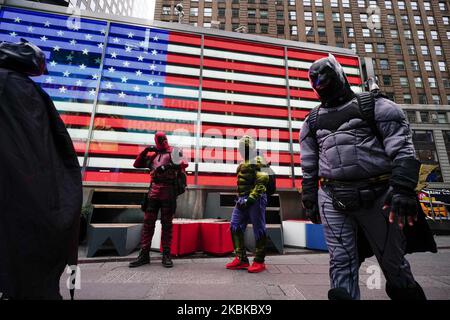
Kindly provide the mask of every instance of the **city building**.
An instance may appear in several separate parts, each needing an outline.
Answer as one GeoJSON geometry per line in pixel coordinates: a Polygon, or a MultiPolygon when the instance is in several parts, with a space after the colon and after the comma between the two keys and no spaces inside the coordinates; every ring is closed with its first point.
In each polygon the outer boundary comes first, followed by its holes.
{"type": "Polygon", "coordinates": [[[145,0],[64,0],[70,3],[69,6],[96,13],[102,13],[126,16],[130,17],[145,18],[149,19],[153,14],[153,6],[151,5],[151,1],[145,0]]]}
{"type": "Polygon", "coordinates": [[[173,7],[178,3],[182,3],[184,7],[183,23],[232,31],[241,27],[241,31],[282,39],[322,44],[353,49],[360,57],[371,57],[382,89],[390,98],[401,104],[450,104],[450,4],[448,0],[412,1],[318,0],[287,0],[283,1],[271,0],[198,0],[192,1],[156,0],[155,20],[178,22],[173,7]]]}

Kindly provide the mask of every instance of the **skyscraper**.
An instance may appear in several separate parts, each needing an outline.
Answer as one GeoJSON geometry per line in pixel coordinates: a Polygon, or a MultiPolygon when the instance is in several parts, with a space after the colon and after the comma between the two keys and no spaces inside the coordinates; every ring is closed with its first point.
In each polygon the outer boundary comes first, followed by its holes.
{"type": "Polygon", "coordinates": [[[188,1],[164,0],[156,0],[155,20],[170,21],[177,22],[177,17],[174,13],[174,6],[178,3],[183,3],[185,15],[183,22],[198,26],[209,27],[217,26],[224,30],[233,31],[243,25],[246,32],[284,39],[297,40],[353,49],[360,56],[373,58],[375,72],[379,78],[381,87],[386,94],[398,103],[413,104],[450,104],[450,6],[448,0],[424,1],[396,1],[336,0],[301,1],[297,0],[280,1],[272,0],[221,0],[217,1],[205,0],[188,1]]]}
{"type": "Polygon", "coordinates": [[[68,0],[71,7],[77,7],[83,10],[94,12],[102,13],[119,15],[132,17],[145,18],[150,18],[153,9],[151,6],[152,1],[144,0],[68,0]]]}

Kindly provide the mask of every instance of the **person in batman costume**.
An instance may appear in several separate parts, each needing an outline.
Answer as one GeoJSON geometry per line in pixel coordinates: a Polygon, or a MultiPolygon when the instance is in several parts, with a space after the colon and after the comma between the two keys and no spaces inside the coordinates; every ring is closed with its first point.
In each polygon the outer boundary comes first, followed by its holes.
{"type": "Polygon", "coordinates": [[[436,245],[419,205],[415,190],[418,180],[420,164],[416,159],[409,125],[402,110],[395,103],[385,98],[377,89],[374,95],[373,126],[362,113],[360,97],[353,92],[341,65],[332,55],[313,62],[309,72],[310,84],[321,100],[321,105],[312,110],[302,126],[300,137],[302,175],[302,202],[307,217],[314,223],[322,223],[330,258],[330,299],[360,299],[359,278],[359,268],[364,259],[375,254],[386,279],[386,292],[391,299],[426,300],[425,295],[420,285],[415,281],[408,262],[404,257],[406,253],[425,251],[437,252],[436,245]]]}
{"type": "Polygon", "coordinates": [[[0,44],[0,246],[0,292],[9,299],[61,299],[59,284],[66,265],[76,265],[78,257],[78,237],[82,200],[82,186],[81,171],[72,141],[51,99],[30,77],[47,74],[45,55],[38,47],[22,39],[20,43],[12,43],[4,42],[0,44]]]}
{"type": "Polygon", "coordinates": [[[264,262],[265,260],[267,236],[265,217],[267,202],[267,197],[266,190],[269,180],[268,172],[263,168],[267,168],[267,164],[263,158],[257,155],[257,152],[254,139],[249,136],[245,136],[240,139],[239,146],[239,151],[243,159],[237,169],[237,180],[238,196],[235,207],[232,214],[230,226],[235,254],[235,259],[226,265],[226,269],[237,270],[246,269],[251,273],[259,273],[266,269],[264,262]],[[244,233],[249,221],[252,223],[256,244],[256,251],[254,260],[251,266],[247,257],[244,240],[244,233]]]}
{"type": "Polygon", "coordinates": [[[182,158],[182,151],[170,146],[165,132],[157,132],[154,139],[156,146],[150,146],[143,150],[138,156],[134,164],[134,168],[149,168],[151,177],[151,185],[147,196],[148,200],[145,207],[144,222],[141,237],[141,250],[137,259],[129,264],[130,268],[138,267],[150,263],[150,249],[158,213],[161,209],[161,221],[162,229],[161,242],[163,250],[163,255],[162,262],[163,266],[169,268],[173,266],[170,253],[172,237],[172,223],[176,208],[176,203],[177,195],[175,191],[175,180],[177,176],[177,172],[184,171],[188,166],[187,161],[182,158]]]}

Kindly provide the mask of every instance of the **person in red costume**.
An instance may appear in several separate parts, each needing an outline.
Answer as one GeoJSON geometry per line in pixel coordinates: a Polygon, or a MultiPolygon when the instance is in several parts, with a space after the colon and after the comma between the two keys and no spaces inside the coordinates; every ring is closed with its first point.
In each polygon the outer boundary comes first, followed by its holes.
{"type": "Polygon", "coordinates": [[[172,268],[173,264],[170,255],[170,251],[172,236],[172,222],[176,209],[176,201],[177,195],[175,189],[175,183],[177,175],[177,171],[184,171],[188,166],[187,161],[182,158],[182,153],[181,149],[174,148],[169,145],[165,132],[157,132],[155,135],[155,142],[156,146],[149,146],[140,153],[134,163],[134,168],[150,168],[151,184],[148,194],[148,200],[145,208],[144,223],[141,236],[141,250],[137,259],[129,264],[129,268],[138,267],[150,263],[150,247],[159,210],[161,210],[161,215],[162,233],[161,240],[163,251],[162,263],[164,267],[172,268]]]}

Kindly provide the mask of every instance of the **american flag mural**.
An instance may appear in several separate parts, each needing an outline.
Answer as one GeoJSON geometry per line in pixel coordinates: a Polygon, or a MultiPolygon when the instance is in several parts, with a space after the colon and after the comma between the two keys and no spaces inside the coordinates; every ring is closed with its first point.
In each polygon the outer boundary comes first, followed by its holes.
{"type": "MultiPolygon", "coordinates": [[[[155,132],[161,130],[167,132],[170,143],[182,148],[189,163],[188,183],[215,186],[232,186],[236,184],[235,171],[241,159],[237,148],[240,137],[246,133],[255,137],[261,154],[269,161],[276,174],[278,188],[294,188],[301,179],[299,147],[299,131],[306,115],[318,102],[309,84],[307,71],[312,62],[328,53],[231,38],[167,30],[157,28],[86,19],[80,19],[78,24],[71,23],[67,16],[3,7],[0,12],[0,41],[15,41],[25,38],[41,47],[47,53],[50,75],[34,79],[52,96],[74,141],[83,169],[85,182],[120,184],[148,183],[148,173],[132,168],[135,157],[145,146],[152,144],[155,132]]],[[[356,56],[336,56],[346,71],[354,91],[360,91],[361,82],[359,60],[356,56]]]]}

